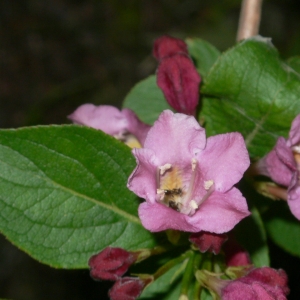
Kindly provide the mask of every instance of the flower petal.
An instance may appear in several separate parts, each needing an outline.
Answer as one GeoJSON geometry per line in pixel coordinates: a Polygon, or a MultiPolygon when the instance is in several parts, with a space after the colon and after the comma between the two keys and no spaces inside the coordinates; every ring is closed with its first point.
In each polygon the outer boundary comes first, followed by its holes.
{"type": "Polygon", "coordinates": [[[116,108],[112,106],[106,105],[96,106],[92,104],[85,104],[78,107],[72,114],[67,117],[74,122],[74,123],[87,126],[104,131],[106,133],[112,135],[121,135],[126,132],[127,121],[120,111],[116,108]]]}
{"type": "Polygon", "coordinates": [[[287,145],[290,147],[296,145],[300,143],[300,115],[299,115],[293,120],[289,134],[289,139],[288,137],[287,145]]]}
{"type": "Polygon", "coordinates": [[[130,176],[128,180],[127,187],[137,195],[140,197],[150,201],[151,203],[155,202],[157,186],[155,174],[156,174],[156,164],[157,166],[156,158],[152,150],[143,148],[141,149],[133,149],[132,152],[135,157],[137,162],[137,166],[130,176]]]}
{"type": "Polygon", "coordinates": [[[121,113],[127,121],[127,128],[128,132],[132,133],[139,141],[142,145],[143,145],[149,130],[150,130],[151,126],[144,123],[140,120],[132,110],[124,108],[121,113]]]}
{"type": "Polygon", "coordinates": [[[249,167],[250,163],[248,152],[243,138],[240,133],[229,133],[213,136],[208,138],[205,150],[198,155],[199,169],[202,175],[205,180],[214,180],[216,190],[225,192],[228,190],[241,179],[246,169],[249,167]]]}
{"type": "Polygon", "coordinates": [[[175,114],[169,110],[165,110],[160,116],[151,129],[150,129],[143,147],[153,149],[158,158],[159,164],[162,165],[176,161],[181,162],[185,164],[191,161],[192,157],[199,152],[205,147],[206,140],[205,131],[193,117],[182,114],[175,114]]]}
{"type": "Polygon", "coordinates": [[[139,216],[141,220],[143,226],[148,230],[152,232],[157,232],[169,229],[191,232],[196,232],[200,230],[188,223],[186,215],[180,213],[162,204],[158,203],[150,204],[146,202],[140,204],[138,211],[139,216]]]}
{"type": "Polygon", "coordinates": [[[211,232],[218,233],[218,234],[230,231],[235,225],[250,214],[248,210],[247,203],[245,199],[237,188],[232,188],[231,190],[225,193],[218,192],[216,191],[210,195],[208,199],[200,206],[198,210],[193,216],[189,217],[189,223],[200,230],[211,232]]]}
{"type": "Polygon", "coordinates": [[[283,162],[278,156],[274,148],[269,154],[266,155],[258,165],[260,170],[267,170],[267,172],[261,172],[261,174],[268,176],[277,183],[285,186],[289,186],[292,176],[292,172],[290,168],[285,164],[283,162]]]}
{"type": "Polygon", "coordinates": [[[296,171],[293,175],[288,191],[288,204],[291,211],[294,216],[299,220],[300,220],[300,188],[299,175],[299,171],[296,171]]]}

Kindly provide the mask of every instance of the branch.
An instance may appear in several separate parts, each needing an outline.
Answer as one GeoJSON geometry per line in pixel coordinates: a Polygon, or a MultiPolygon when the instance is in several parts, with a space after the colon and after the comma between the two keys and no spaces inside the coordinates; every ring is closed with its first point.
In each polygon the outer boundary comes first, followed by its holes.
{"type": "Polygon", "coordinates": [[[237,36],[237,41],[248,38],[252,36],[257,35],[259,31],[259,27],[261,16],[261,12],[262,0],[243,0],[241,10],[239,22],[239,24],[237,36]]]}

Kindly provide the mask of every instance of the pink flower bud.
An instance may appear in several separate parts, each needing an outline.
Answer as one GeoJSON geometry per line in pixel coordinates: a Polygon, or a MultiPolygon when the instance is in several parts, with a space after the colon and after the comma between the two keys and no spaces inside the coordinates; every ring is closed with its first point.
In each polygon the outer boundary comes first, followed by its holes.
{"type": "Polygon", "coordinates": [[[221,294],[222,300],[242,299],[253,300],[284,300],[289,293],[289,289],[287,285],[287,276],[284,270],[281,269],[277,270],[267,267],[253,269],[245,276],[238,279],[230,282],[226,287],[222,289],[221,294]]]}
{"type": "Polygon", "coordinates": [[[123,277],[123,278],[118,279],[111,289],[110,288],[109,295],[111,300],[133,300],[137,299],[145,287],[150,281],[145,280],[141,280],[140,278],[127,277],[123,277]]]}
{"type": "Polygon", "coordinates": [[[188,55],[187,46],[184,41],[167,36],[163,36],[155,41],[153,49],[153,55],[160,62],[157,72],[157,84],[162,90],[166,99],[170,105],[172,107],[179,112],[192,115],[194,114],[199,101],[199,86],[201,79],[192,61],[188,55]]]}
{"type": "Polygon", "coordinates": [[[187,47],[186,43],[183,40],[175,38],[168,36],[163,36],[155,40],[153,50],[153,55],[156,59],[160,61],[161,59],[177,54],[184,54],[188,55],[187,47]]]}
{"type": "Polygon", "coordinates": [[[94,279],[111,280],[116,280],[125,273],[128,269],[136,260],[137,256],[121,248],[116,248],[108,247],[104,249],[104,250],[90,258],[88,263],[90,267],[90,274],[94,279]]]}
{"type": "Polygon", "coordinates": [[[219,253],[222,245],[227,239],[227,235],[225,234],[218,234],[201,231],[196,233],[192,233],[190,236],[189,241],[193,243],[199,248],[200,252],[204,253],[204,252],[208,251],[217,254],[219,253]]]}
{"type": "Polygon", "coordinates": [[[228,266],[246,266],[251,264],[251,262],[250,257],[248,253],[236,240],[232,234],[229,239],[224,246],[223,251],[224,249],[226,264],[228,266]]]}

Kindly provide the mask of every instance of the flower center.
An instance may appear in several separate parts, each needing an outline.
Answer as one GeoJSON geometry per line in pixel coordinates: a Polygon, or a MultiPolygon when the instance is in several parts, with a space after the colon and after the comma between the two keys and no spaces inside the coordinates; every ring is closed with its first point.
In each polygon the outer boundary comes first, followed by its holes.
{"type": "Polygon", "coordinates": [[[300,144],[298,144],[296,145],[291,148],[292,150],[295,161],[298,167],[300,166],[300,144]]]}
{"type": "Polygon", "coordinates": [[[158,201],[167,206],[181,213],[189,215],[193,215],[201,204],[205,201],[214,190],[214,182],[210,180],[204,182],[204,189],[208,191],[202,199],[194,200],[192,198],[194,190],[196,171],[198,164],[196,159],[192,159],[191,164],[191,175],[189,181],[184,182],[183,175],[182,176],[183,170],[180,170],[177,166],[173,166],[172,164],[168,163],[162,166],[157,169],[157,188],[158,201]]]}

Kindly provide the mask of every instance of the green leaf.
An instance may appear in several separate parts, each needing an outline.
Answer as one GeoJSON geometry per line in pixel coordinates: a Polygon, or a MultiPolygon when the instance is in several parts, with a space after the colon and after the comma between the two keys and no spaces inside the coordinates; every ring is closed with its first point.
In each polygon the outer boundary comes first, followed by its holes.
{"type": "Polygon", "coordinates": [[[87,262],[90,256],[108,246],[116,246],[128,249],[150,247],[155,244],[153,235],[143,228],[137,216],[138,202],[136,196],[125,187],[128,177],[135,167],[135,161],[128,147],[100,131],[85,127],[70,125],[68,126],[49,126],[0,131],[0,228],[9,240],[39,261],[56,267],[71,268],[82,268],[87,267],[87,262]]]}
{"type": "Polygon", "coordinates": [[[292,68],[298,73],[300,74],[300,56],[292,56],[294,57],[290,57],[287,61],[287,64],[292,68]]]}
{"type": "Polygon", "coordinates": [[[252,261],[256,267],[268,266],[270,265],[269,256],[269,250],[267,244],[267,240],[265,228],[258,210],[253,206],[251,209],[251,215],[238,224],[235,229],[237,234],[237,239],[241,244],[249,253],[252,261]]]}
{"type": "Polygon", "coordinates": [[[156,83],[156,76],[152,75],[135,85],[126,97],[123,104],[123,107],[128,108],[134,111],[142,121],[149,124],[153,124],[163,110],[171,108],[166,101],[162,92],[158,87],[156,83]]]}
{"type": "Polygon", "coordinates": [[[211,44],[199,38],[187,38],[186,41],[188,48],[189,53],[193,59],[195,63],[196,67],[198,71],[205,79],[209,72],[209,71],[220,55],[221,54],[219,50],[211,44]]]}
{"type": "Polygon", "coordinates": [[[300,257],[300,238],[299,240],[300,232],[300,223],[291,213],[286,203],[282,201],[278,202],[274,202],[270,209],[263,218],[265,222],[267,231],[269,235],[276,244],[291,254],[295,255],[300,257]]]}
{"type": "Polygon", "coordinates": [[[299,76],[296,72],[281,61],[276,50],[268,40],[260,37],[254,37],[240,43],[220,56],[212,68],[202,89],[202,93],[208,95],[203,100],[203,108],[201,116],[205,123],[208,135],[236,131],[240,131],[245,139],[251,156],[262,156],[273,147],[278,136],[287,136],[292,121],[300,111],[300,81],[299,76]]]}

